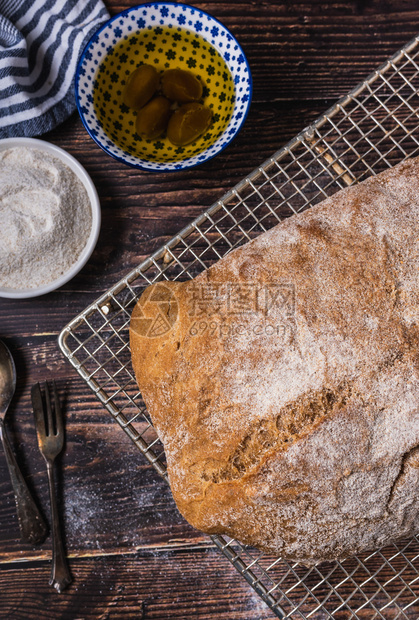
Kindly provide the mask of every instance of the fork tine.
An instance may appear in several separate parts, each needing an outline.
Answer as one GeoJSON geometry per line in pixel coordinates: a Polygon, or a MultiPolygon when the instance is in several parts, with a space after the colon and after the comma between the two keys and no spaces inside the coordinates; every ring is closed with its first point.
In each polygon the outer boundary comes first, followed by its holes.
{"type": "Polygon", "coordinates": [[[48,383],[46,380],[45,385],[45,399],[47,414],[47,427],[48,425],[47,431],[48,437],[55,434],[54,422],[51,404],[50,392],[48,383]]]}
{"type": "Polygon", "coordinates": [[[60,404],[58,396],[56,384],[55,380],[53,380],[54,405],[55,411],[55,416],[56,434],[58,435],[63,434],[63,423],[61,411],[60,404]]]}
{"type": "Polygon", "coordinates": [[[35,420],[35,425],[38,438],[38,443],[42,442],[42,439],[46,434],[44,413],[43,410],[42,394],[41,393],[40,384],[36,383],[31,390],[31,396],[33,409],[35,420]]]}

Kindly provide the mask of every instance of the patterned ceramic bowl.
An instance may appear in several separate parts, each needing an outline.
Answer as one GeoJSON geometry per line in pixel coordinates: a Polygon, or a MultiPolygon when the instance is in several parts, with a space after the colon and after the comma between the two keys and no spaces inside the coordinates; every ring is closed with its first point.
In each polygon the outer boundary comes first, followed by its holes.
{"type": "Polygon", "coordinates": [[[83,51],[76,74],[76,97],[78,109],[85,128],[99,146],[116,159],[134,167],[151,171],[166,171],[190,168],[212,158],[229,144],[242,126],[250,106],[252,87],[250,69],[244,54],[237,41],[221,23],[201,10],[183,4],[158,2],[144,4],[127,10],[110,19],[91,39],[83,51]],[[123,92],[128,76],[141,64],[153,65],[161,75],[166,69],[179,68],[192,72],[203,84],[201,103],[212,109],[212,122],[208,129],[193,142],[184,146],[174,146],[165,135],[155,140],[144,139],[136,131],[136,112],[123,103],[123,92]]]}

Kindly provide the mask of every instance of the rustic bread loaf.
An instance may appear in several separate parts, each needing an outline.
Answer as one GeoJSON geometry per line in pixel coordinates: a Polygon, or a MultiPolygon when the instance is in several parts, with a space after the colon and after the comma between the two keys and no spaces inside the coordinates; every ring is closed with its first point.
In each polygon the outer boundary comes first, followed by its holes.
{"type": "Polygon", "coordinates": [[[159,283],[147,288],[133,312],[130,331],[133,367],[146,404],[166,452],[171,489],[180,511],[193,526],[206,532],[227,534],[253,546],[308,565],[369,550],[419,532],[419,161],[415,158],[338,194],[303,213],[290,218],[231,253],[192,281],[159,283]]]}

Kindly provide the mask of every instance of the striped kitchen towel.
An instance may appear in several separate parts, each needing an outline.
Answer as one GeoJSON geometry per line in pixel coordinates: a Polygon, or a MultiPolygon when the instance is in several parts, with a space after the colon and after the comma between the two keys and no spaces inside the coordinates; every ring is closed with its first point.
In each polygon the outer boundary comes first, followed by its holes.
{"type": "Polygon", "coordinates": [[[20,136],[33,136],[42,134],[52,129],[65,120],[75,110],[74,79],[77,63],[85,44],[93,34],[109,16],[102,0],[0,0],[0,138],[20,136]]]}

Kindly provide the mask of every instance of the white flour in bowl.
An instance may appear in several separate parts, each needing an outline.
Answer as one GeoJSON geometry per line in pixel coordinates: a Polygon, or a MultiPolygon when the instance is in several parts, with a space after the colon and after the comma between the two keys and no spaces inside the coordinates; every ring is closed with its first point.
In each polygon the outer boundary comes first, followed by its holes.
{"type": "Polygon", "coordinates": [[[67,271],[77,260],[88,240],[92,224],[92,210],[86,188],[74,172],[59,159],[39,149],[27,147],[15,147],[0,152],[0,286],[15,289],[37,288],[47,284],[58,278],[67,271]]]}

